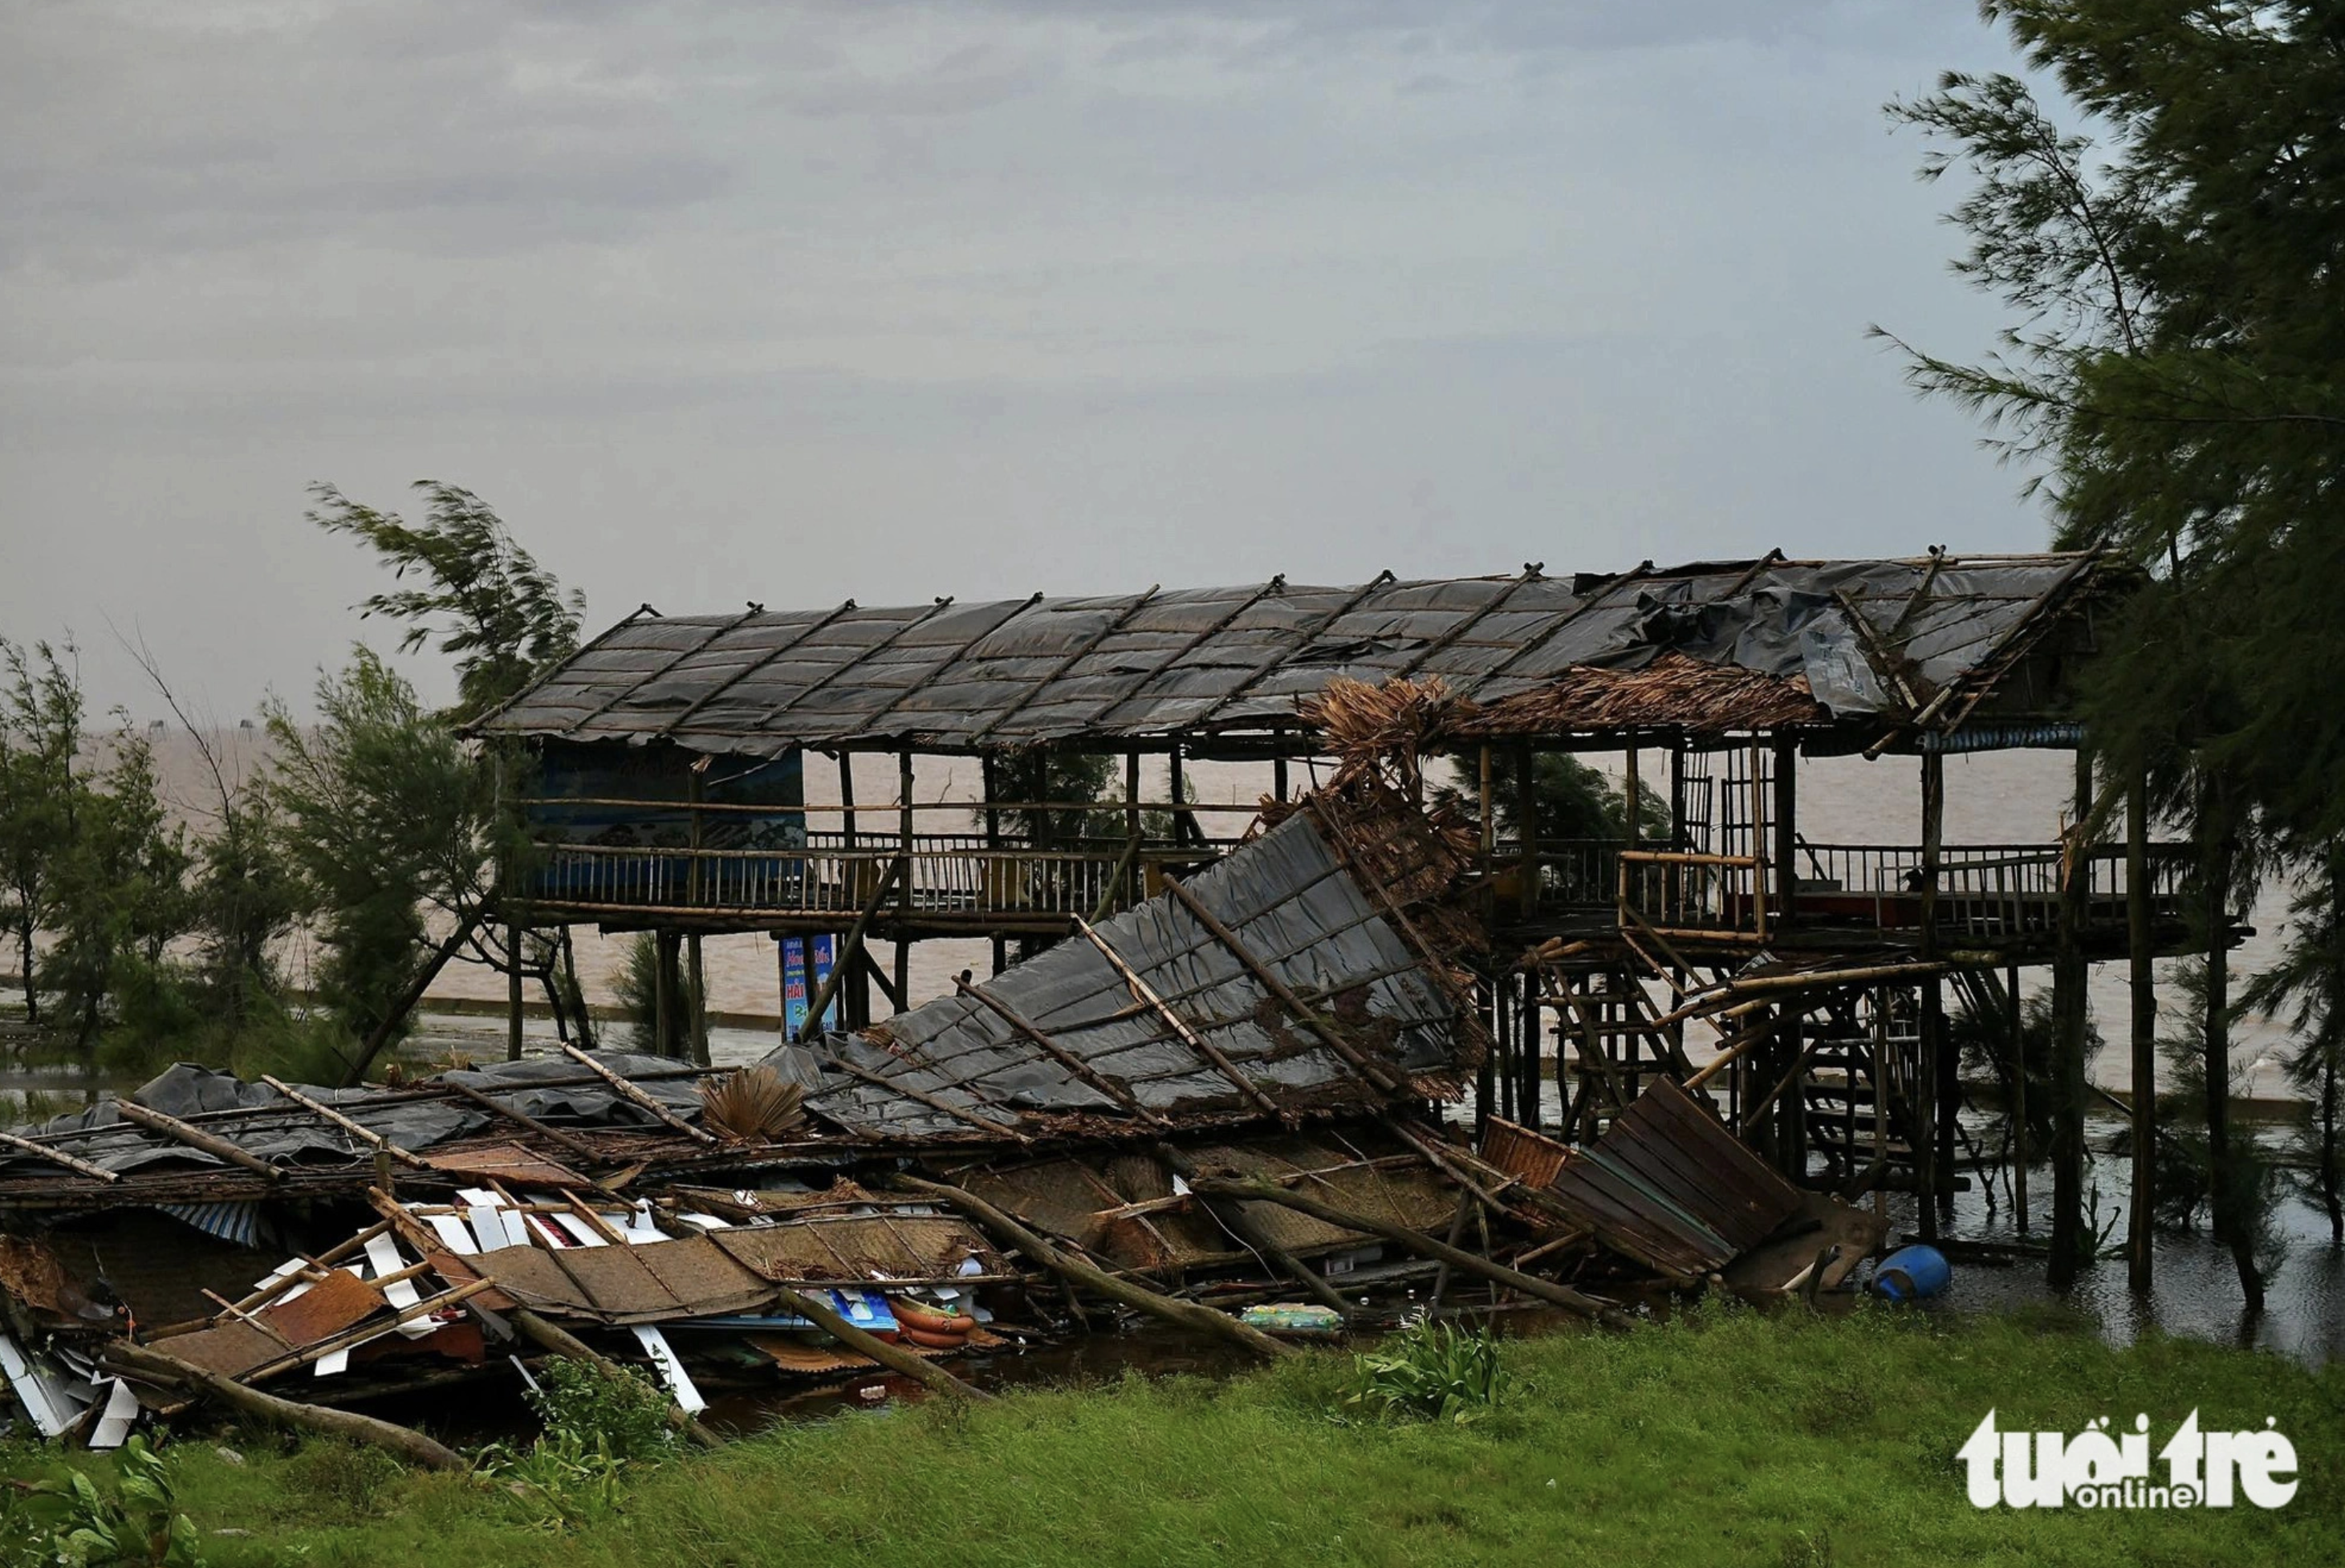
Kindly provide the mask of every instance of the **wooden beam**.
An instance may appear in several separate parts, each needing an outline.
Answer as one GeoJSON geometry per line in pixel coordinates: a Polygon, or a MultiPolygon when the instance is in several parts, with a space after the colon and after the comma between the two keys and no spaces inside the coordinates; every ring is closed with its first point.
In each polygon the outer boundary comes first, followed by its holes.
{"type": "Polygon", "coordinates": [[[967,1213],[1002,1241],[1072,1285],[1078,1285],[1172,1324],[1212,1334],[1269,1359],[1281,1359],[1299,1353],[1294,1349],[1228,1315],[1196,1303],[1179,1300],[1105,1271],[1057,1248],[1000,1209],[962,1189],[908,1176],[898,1176],[890,1185],[925,1195],[967,1213]]]}
{"type": "Polygon", "coordinates": [[[1345,1229],[1376,1235],[1409,1249],[1610,1327],[1629,1328],[1634,1321],[1619,1310],[1561,1284],[1530,1276],[1399,1225],[1309,1199],[1266,1183],[1207,1178],[1190,1183],[1198,1194],[1274,1203],[1345,1229]]]}
{"type": "Polygon", "coordinates": [[[714,1146],[718,1140],[715,1136],[685,1121],[663,1104],[575,1047],[564,1044],[563,1051],[593,1071],[627,1100],[649,1112],[664,1124],[702,1144],[714,1146]]]}
{"type": "Polygon", "coordinates": [[[1233,956],[1286,1009],[1347,1063],[1390,1093],[1405,1087],[1405,1077],[1386,1065],[1368,1058],[1304,1002],[1273,969],[1244,945],[1237,934],[1210,911],[1193,893],[1180,882],[1166,876],[1164,885],[1183,908],[1233,956]]]}
{"type": "Polygon", "coordinates": [[[1220,1072],[1272,1115],[1281,1114],[1279,1106],[1257,1086],[1244,1077],[1224,1055],[1203,1038],[1106,940],[1089,922],[1077,918],[1078,928],[1120,974],[1137,998],[1148,1005],[1187,1046],[1212,1063],[1220,1072]]]}
{"type": "Polygon", "coordinates": [[[262,1075],[261,1081],[295,1105],[371,1147],[414,1168],[432,1169],[428,1161],[350,1118],[269,1075],[262,1075]]]}
{"type": "Polygon", "coordinates": [[[1103,1076],[1028,1019],[985,989],[957,977],[956,989],[990,1010],[1084,1083],[1113,1100],[1128,1112],[1159,1128],[1168,1128],[1172,1124],[1140,1103],[1126,1087],[1103,1076]]]}
{"type": "Polygon", "coordinates": [[[57,1165],[79,1174],[109,1183],[120,1180],[120,1174],[59,1150],[39,1144],[12,1133],[0,1132],[0,1145],[57,1165]]]}
{"type": "Polygon", "coordinates": [[[127,1119],[228,1162],[255,1172],[272,1181],[280,1179],[280,1169],[230,1142],[124,1098],[113,1101],[119,1113],[127,1119]]]}

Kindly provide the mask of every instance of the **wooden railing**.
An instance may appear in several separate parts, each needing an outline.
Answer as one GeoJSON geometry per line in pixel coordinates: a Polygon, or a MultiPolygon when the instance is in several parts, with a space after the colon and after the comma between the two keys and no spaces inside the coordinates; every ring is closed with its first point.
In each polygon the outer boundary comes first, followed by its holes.
{"type": "MultiPolygon", "coordinates": [[[[543,907],[596,912],[828,915],[848,923],[868,902],[901,853],[893,838],[865,833],[848,849],[841,835],[817,834],[805,849],[691,849],[676,847],[540,845],[532,879],[532,901],[543,907]]],[[[1159,889],[1165,871],[1183,872],[1218,858],[1231,847],[1230,840],[1185,845],[1104,843],[1048,848],[989,845],[982,835],[916,835],[909,843],[909,888],[890,888],[882,908],[976,921],[1080,916],[1128,906],[1159,889]]]]}

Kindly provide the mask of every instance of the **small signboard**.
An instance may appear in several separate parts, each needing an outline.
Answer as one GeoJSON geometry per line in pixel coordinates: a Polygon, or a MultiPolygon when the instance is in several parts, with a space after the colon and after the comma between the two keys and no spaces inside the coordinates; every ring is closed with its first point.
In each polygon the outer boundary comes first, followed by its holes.
{"type": "MultiPolygon", "coordinates": [[[[811,997],[833,970],[838,937],[826,934],[810,936],[784,936],[780,942],[786,1032],[794,1038],[805,1024],[811,997]],[[807,962],[809,946],[813,954],[811,970],[807,962]]],[[[826,1010],[822,1027],[828,1032],[841,1028],[840,998],[834,994],[826,1010]]]]}

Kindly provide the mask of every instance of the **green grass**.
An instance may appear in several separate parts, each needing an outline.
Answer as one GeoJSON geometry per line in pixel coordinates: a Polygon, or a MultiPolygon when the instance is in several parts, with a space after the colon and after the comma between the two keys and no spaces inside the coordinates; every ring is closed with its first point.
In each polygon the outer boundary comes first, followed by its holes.
{"type": "MultiPolygon", "coordinates": [[[[2056,1321],[2006,1319],[1954,1324],[1879,1310],[1836,1321],[1705,1310],[1623,1337],[1564,1334],[1506,1343],[1508,1401],[1473,1426],[1345,1424],[1332,1418],[1348,1360],[1323,1353],[1231,1382],[1128,1381],[1101,1389],[1024,1392],[974,1411],[935,1404],[782,1429],[642,1473],[620,1514],[566,1535],[533,1528],[515,1501],[462,1477],[411,1475],[374,1454],[231,1432],[247,1462],[231,1466],[205,1437],[175,1444],[173,1474],[215,1563],[464,1562],[501,1567],[799,1563],[1190,1563],[1858,1564],[1887,1562],[2035,1564],[2334,1563],[2345,1531],[2345,1368],[2315,1374],[2268,1355],[2168,1340],[2118,1352],[2056,1321]],[[2148,1411],[2158,1434],[2195,1406],[2208,1428],[2261,1427],[2269,1415],[2296,1442],[2303,1485],[2288,1509],[2186,1512],[1977,1512],[1967,1503],[1954,1452],[1991,1405],[2003,1427],[2077,1431],[2090,1417],[2148,1411]]],[[[8,1469],[55,1472],[58,1457],[18,1451],[8,1469]]]]}

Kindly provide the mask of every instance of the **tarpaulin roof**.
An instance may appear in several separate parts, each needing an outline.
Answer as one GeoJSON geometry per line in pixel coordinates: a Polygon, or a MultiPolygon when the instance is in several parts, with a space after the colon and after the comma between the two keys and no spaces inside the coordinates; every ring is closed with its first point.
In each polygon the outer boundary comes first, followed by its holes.
{"type": "MultiPolygon", "coordinates": [[[[475,729],[480,733],[588,742],[673,743],[709,753],[771,756],[794,746],[910,745],[943,753],[1049,743],[1122,743],[1295,727],[1297,704],[1336,681],[1440,677],[1455,693],[1487,708],[1570,683],[1575,670],[1635,671],[1669,653],[1767,678],[1816,710],[1768,709],[1776,723],[1910,713],[1944,690],[1970,701],[1994,687],[2018,652],[2099,579],[2130,581],[2118,564],[2088,554],[1709,562],[1599,576],[1514,576],[1307,587],[1278,579],[1254,586],[880,608],[858,607],[665,617],[640,612],[609,630],[475,729]]],[[[1626,722],[1710,729],[1718,692],[1680,680],[1626,722]]]]}
{"type": "MultiPolygon", "coordinates": [[[[1173,894],[1161,895],[996,976],[853,1036],[825,1042],[833,1062],[806,1101],[813,1117],[874,1138],[1001,1140],[1050,1133],[1139,1131],[1183,1121],[1367,1108],[1456,1089],[1455,1072],[1479,1060],[1480,1030],[1382,888],[1364,886],[1328,818],[1308,805],[1183,885],[1211,924],[1173,894]]],[[[1417,824],[1437,855],[1433,831],[1413,812],[1392,825],[1417,824]]]]}
{"type": "MultiPolygon", "coordinates": [[[[1385,788],[1364,780],[1318,795],[1196,877],[995,978],[817,1049],[784,1046],[768,1061],[808,1087],[804,1138],[788,1146],[802,1162],[825,1163],[845,1148],[875,1142],[1020,1141],[1037,1134],[1087,1136],[1392,1105],[1456,1089],[1457,1070],[1479,1060],[1481,1032],[1406,914],[1455,941],[1457,914],[1436,902],[1454,888],[1465,863],[1445,832],[1385,788]]],[[[457,1070],[403,1087],[292,1088],[310,1104],[190,1063],[177,1065],[135,1092],[15,1133],[0,1148],[0,1205],[66,1191],[107,1203],[247,1197],[235,1161],[248,1157],[286,1175],[365,1177],[375,1148],[334,1118],[427,1158],[448,1178],[531,1158],[513,1121],[447,1092],[459,1084],[535,1121],[607,1138],[675,1144],[674,1128],[570,1058],[536,1058],[457,1070]],[[236,1193],[215,1193],[188,1179],[231,1179],[236,1193]]],[[[604,1050],[594,1060],[686,1123],[702,1118],[697,1073],[659,1057],[604,1050]]],[[[778,1156],[764,1147],[708,1151],[706,1160],[755,1164],[778,1156]]]]}

